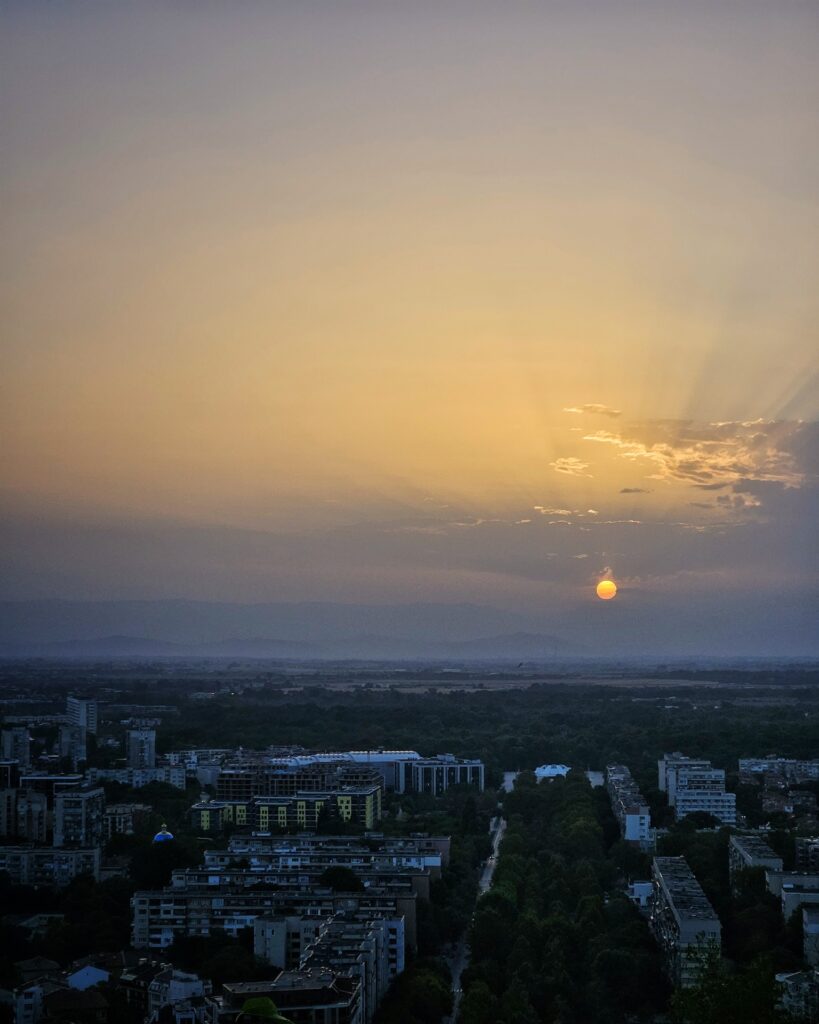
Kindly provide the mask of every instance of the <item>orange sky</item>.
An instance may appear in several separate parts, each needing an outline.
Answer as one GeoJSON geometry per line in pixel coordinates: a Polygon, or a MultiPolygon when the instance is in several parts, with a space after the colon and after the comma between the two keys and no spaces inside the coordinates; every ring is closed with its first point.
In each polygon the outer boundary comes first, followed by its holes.
{"type": "MultiPolygon", "coordinates": [[[[380,530],[444,530],[447,537],[492,520],[532,535],[523,548],[568,561],[570,573],[544,562],[535,584],[520,575],[516,540],[486,540],[487,565],[451,564],[446,584],[424,575],[412,593],[529,601],[534,589],[585,586],[607,566],[649,588],[664,586],[669,538],[645,535],[646,560],[608,538],[575,551],[562,535],[590,520],[668,530],[730,532],[777,522],[779,499],[805,524],[810,514],[791,505],[814,488],[819,240],[816,46],[819,12],[814,5],[625,3],[198,4],[196,11],[161,4],[60,6],[31,0],[3,6],[3,320],[2,469],[6,502],[15,517],[32,511],[56,522],[186,524],[326,537],[371,522],[380,530]]],[[[363,585],[350,567],[324,571],[309,560],[268,567],[276,592],[307,597],[343,580],[369,599],[400,595],[419,572],[417,551],[373,554],[363,585]]],[[[103,568],[89,580],[70,565],[55,577],[34,556],[14,566],[19,594],[120,593],[103,568]]],[[[238,561],[233,572],[158,582],[164,591],[259,596],[238,561]]],[[[726,577],[739,586],[749,563],[730,540],[721,551],[726,577]]],[[[753,568],[772,580],[789,578],[792,551],[753,568]]]]}

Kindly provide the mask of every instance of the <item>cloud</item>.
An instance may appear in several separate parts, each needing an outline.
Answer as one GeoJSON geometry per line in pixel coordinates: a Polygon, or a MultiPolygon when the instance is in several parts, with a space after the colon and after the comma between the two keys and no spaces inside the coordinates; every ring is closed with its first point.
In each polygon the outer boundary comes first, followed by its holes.
{"type": "Polygon", "coordinates": [[[649,489],[637,487],[625,487],[620,490],[619,494],[648,494],[653,492],[649,489]]]}
{"type": "Polygon", "coordinates": [[[566,413],[577,414],[586,414],[601,415],[613,418],[619,417],[623,411],[598,403],[588,403],[578,407],[564,407],[562,411],[566,413]]]}
{"type": "Polygon", "coordinates": [[[684,482],[702,489],[721,490],[742,480],[775,482],[790,487],[801,487],[805,478],[793,449],[793,441],[806,425],[799,422],[755,421],[729,421],[697,425],[687,421],[659,421],[652,423],[631,425],[621,432],[597,431],[584,435],[582,440],[612,447],[620,458],[633,462],[646,461],[653,470],[649,479],[684,482]]]}
{"type": "Polygon", "coordinates": [[[568,475],[583,477],[592,477],[585,471],[589,468],[589,464],[575,457],[569,457],[565,458],[560,458],[550,463],[550,466],[557,472],[568,475]]]}

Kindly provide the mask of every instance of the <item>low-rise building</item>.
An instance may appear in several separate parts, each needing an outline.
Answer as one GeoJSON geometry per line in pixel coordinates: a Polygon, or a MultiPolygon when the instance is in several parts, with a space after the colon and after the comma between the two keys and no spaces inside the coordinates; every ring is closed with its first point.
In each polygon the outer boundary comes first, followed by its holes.
{"type": "Polygon", "coordinates": [[[236,1012],[251,998],[269,997],[282,1015],[295,1024],[363,1024],[360,982],[355,978],[338,976],[331,971],[306,969],[298,971],[283,971],[272,981],[228,983],[223,986],[223,1004],[228,1016],[222,1019],[235,1019],[236,1012]]]}
{"type": "Polygon", "coordinates": [[[210,981],[201,979],[198,975],[168,967],[155,975],[148,985],[148,1012],[151,1019],[155,1021],[164,1007],[171,1006],[199,997],[211,994],[212,986],[210,981]]]}
{"type": "Polygon", "coordinates": [[[696,981],[700,956],[712,948],[719,951],[721,943],[721,924],[698,882],[683,857],[654,857],[652,867],[652,892],[649,905],[649,924],[656,940],[664,953],[669,975],[676,986],[688,986],[696,981]]]}
{"type": "Polygon", "coordinates": [[[781,988],[781,994],[779,1002],[780,1007],[802,1024],[815,1024],[819,1019],[819,970],[814,969],[808,971],[780,973],[776,975],[776,980],[781,988]]]}
{"type": "Polygon", "coordinates": [[[571,767],[561,764],[545,764],[536,768],[534,773],[537,781],[549,780],[560,777],[565,778],[571,770],[571,767]]]}

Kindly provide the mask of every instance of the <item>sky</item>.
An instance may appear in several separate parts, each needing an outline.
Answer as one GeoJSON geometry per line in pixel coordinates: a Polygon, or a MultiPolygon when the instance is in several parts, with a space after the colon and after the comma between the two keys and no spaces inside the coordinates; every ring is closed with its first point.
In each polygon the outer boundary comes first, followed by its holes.
{"type": "Polygon", "coordinates": [[[4,0],[0,46],[2,395],[0,597],[10,600],[195,598],[214,601],[475,602],[551,620],[568,607],[593,616],[594,586],[603,575],[617,579],[621,629],[639,629],[647,609],[670,630],[694,609],[771,634],[771,650],[800,652],[815,649],[819,448],[819,124],[819,6],[800,2],[519,2],[101,3],[4,0]],[[777,636],[770,609],[797,625],[777,636]]]}

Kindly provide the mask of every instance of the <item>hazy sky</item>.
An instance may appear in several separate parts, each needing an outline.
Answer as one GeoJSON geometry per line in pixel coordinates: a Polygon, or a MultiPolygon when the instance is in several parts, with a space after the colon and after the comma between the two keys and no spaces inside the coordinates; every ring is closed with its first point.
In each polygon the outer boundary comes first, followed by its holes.
{"type": "Polygon", "coordinates": [[[799,2],[576,3],[386,2],[59,3],[2,2],[2,329],[3,596],[475,601],[544,611],[585,593],[608,567],[623,586],[617,602],[665,601],[671,617],[683,601],[742,610],[746,596],[810,603],[816,580],[819,257],[819,5],[799,2]]]}

